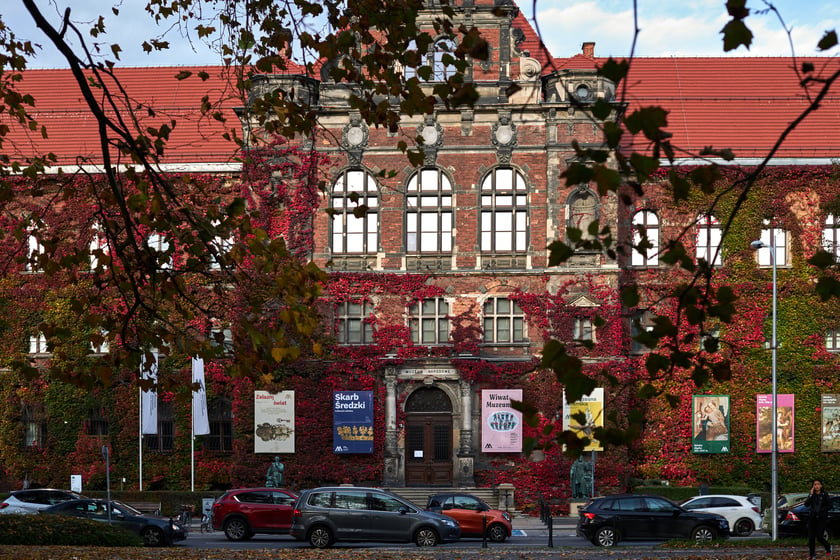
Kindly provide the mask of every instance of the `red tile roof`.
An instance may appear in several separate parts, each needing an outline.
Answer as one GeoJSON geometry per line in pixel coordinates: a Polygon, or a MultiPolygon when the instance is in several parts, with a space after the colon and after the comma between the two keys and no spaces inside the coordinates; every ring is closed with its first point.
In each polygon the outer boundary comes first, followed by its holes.
{"type": "MultiPolygon", "coordinates": [[[[673,135],[674,144],[695,152],[706,146],[733,149],[739,158],[756,158],[767,154],[785,127],[806,109],[808,103],[789,58],[641,58],[633,60],[627,83],[627,99],[632,107],[658,105],[668,110],[668,129],[673,135]]],[[[233,108],[240,105],[220,67],[189,68],[195,73],[202,70],[209,73],[210,79],[203,81],[196,76],[180,81],[173,77],[187,68],[176,67],[118,68],[117,75],[133,99],[153,106],[157,116],[149,117],[144,110],[140,115],[144,126],[157,125],[171,118],[177,120],[163,163],[192,164],[224,163],[235,161],[237,146],[221,137],[226,127],[241,130],[233,108]],[[205,94],[212,100],[220,100],[227,121],[225,125],[199,114],[198,108],[205,94]]],[[[3,145],[3,152],[32,154],[35,149],[55,152],[62,165],[74,164],[81,155],[100,163],[97,124],[83,100],[69,70],[31,70],[25,72],[20,91],[32,93],[37,101],[32,115],[47,128],[49,136],[46,140],[15,125],[3,145]]],[[[777,152],[778,163],[787,163],[794,159],[826,163],[840,154],[840,90],[825,97],[817,112],[803,121],[777,152]]],[[[577,55],[566,59],[552,59],[558,69],[587,69],[606,60],[577,55]]],[[[824,72],[837,70],[840,61],[835,58],[808,59],[824,72]]],[[[528,25],[521,50],[527,50],[536,36],[528,25]]],[[[808,91],[816,95],[816,84],[808,91]]]]}
{"type": "MultiPolygon", "coordinates": [[[[221,137],[227,128],[236,128],[241,137],[241,127],[232,107],[243,105],[241,101],[233,97],[234,93],[221,67],[141,67],[117,69],[115,73],[136,107],[139,102],[154,108],[155,115],[151,117],[145,109],[136,112],[141,125],[158,127],[173,118],[177,121],[164,154],[163,163],[219,163],[232,161],[237,153],[237,145],[221,137]],[[201,100],[206,94],[212,102],[221,100],[222,111],[227,119],[225,125],[200,113],[201,100]],[[176,74],[185,70],[193,72],[193,76],[183,80],[175,79],[176,74]],[[203,82],[197,75],[201,71],[207,72],[210,78],[203,82]]],[[[46,126],[48,139],[14,124],[3,145],[3,153],[16,156],[50,151],[56,154],[60,165],[72,165],[84,157],[98,163],[102,161],[98,132],[98,124],[84,100],[70,70],[57,69],[53,70],[26,70],[17,88],[19,92],[32,94],[35,99],[35,107],[29,109],[30,114],[42,125],[46,126]]]]}
{"type": "MultiPolygon", "coordinates": [[[[819,84],[814,83],[807,89],[802,89],[791,58],[641,58],[633,60],[628,77],[626,99],[632,107],[657,105],[669,110],[668,129],[673,135],[673,143],[695,152],[706,146],[733,149],[739,159],[762,157],[768,153],[786,127],[802,114],[819,91],[819,84]]],[[[822,101],[817,112],[808,116],[782,144],[775,157],[802,159],[840,158],[840,83],[822,101]]],[[[840,69],[840,59],[822,57],[797,60],[798,65],[810,61],[823,77],[840,69]]]]}

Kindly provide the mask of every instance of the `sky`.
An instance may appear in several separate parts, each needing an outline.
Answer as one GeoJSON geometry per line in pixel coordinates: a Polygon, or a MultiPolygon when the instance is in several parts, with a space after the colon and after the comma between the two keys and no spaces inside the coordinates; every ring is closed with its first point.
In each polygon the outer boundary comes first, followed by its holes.
{"type": "MultiPolygon", "coordinates": [[[[774,13],[755,13],[768,7],[764,0],[746,0],[752,14],[746,21],[756,37],[749,51],[741,48],[728,54],[723,52],[720,31],[728,20],[724,0],[637,0],[639,32],[635,49],[635,56],[791,56],[791,42],[797,56],[817,55],[816,44],[826,30],[840,28],[840,3],[835,0],[774,0],[774,4],[784,20],[784,27],[774,13]],[[791,29],[790,39],[784,28],[791,29]]],[[[143,12],[144,0],[35,0],[53,24],[58,28],[65,6],[71,6],[71,19],[90,25],[100,14],[105,16],[107,35],[98,39],[118,43],[123,49],[119,62],[125,66],[154,66],[219,64],[219,56],[196,39],[189,43],[174,30],[156,27],[149,16],[143,12]],[[172,47],[166,54],[146,55],[139,47],[143,40],[165,33],[172,47]],[[110,6],[118,6],[120,15],[113,16],[110,6]]],[[[550,52],[556,57],[567,57],[579,53],[583,42],[595,42],[595,56],[627,57],[631,52],[634,25],[632,0],[517,0],[522,12],[531,20],[536,6],[536,22],[550,52]]],[[[20,0],[7,0],[0,10],[0,19],[21,39],[28,39],[44,47],[30,64],[30,68],[51,68],[67,66],[34,25],[20,0]]]]}

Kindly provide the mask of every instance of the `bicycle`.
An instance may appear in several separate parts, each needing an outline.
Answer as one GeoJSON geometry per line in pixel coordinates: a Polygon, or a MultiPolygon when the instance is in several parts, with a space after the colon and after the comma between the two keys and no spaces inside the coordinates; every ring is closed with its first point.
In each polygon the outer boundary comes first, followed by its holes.
{"type": "Polygon", "coordinates": [[[212,512],[205,512],[202,516],[201,520],[200,531],[202,533],[208,533],[213,531],[212,518],[212,512]]]}

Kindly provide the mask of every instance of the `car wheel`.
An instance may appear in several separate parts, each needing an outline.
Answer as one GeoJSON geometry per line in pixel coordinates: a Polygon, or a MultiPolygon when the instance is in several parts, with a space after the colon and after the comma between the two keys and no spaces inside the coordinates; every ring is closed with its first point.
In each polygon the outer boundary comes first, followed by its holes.
{"type": "Polygon", "coordinates": [[[754,530],[754,525],[752,521],[745,518],[743,518],[736,521],[734,525],[734,531],[735,535],[743,537],[749,536],[754,530]]]}
{"type": "Polygon", "coordinates": [[[156,527],[146,527],[141,531],[140,535],[143,540],[145,546],[162,546],[164,543],[164,536],[162,531],[156,527]]]}
{"type": "Polygon", "coordinates": [[[333,536],[329,529],[323,526],[316,526],[311,529],[308,538],[309,542],[312,547],[321,549],[330,547],[333,543],[333,536]]]}
{"type": "Polygon", "coordinates": [[[232,541],[242,541],[247,539],[250,532],[248,524],[243,518],[235,517],[225,521],[224,526],[224,531],[227,538],[232,541]]]}
{"type": "Polygon", "coordinates": [[[487,530],[487,538],[494,542],[504,542],[507,537],[507,529],[502,525],[497,523],[490,526],[487,530]]]}
{"type": "Polygon", "coordinates": [[[414,538],[415,544],[419,547],[432,547],[437,545],[438,541],[437,533],[432,528],[424,527],[417,531],[414,538]]]}
{"type": "Polygon", "coordinates": [[[691,538],[694,542],[699,543],[710,542],[716,538],[716,532],[713,528],[706,526],[699,526],[694,529],[691,534],[691,538]]]}
{"type": "Polygon", "coordinates": [[[604,547],[611,547],[616,546],[618,539],[618,535],[615,529],[611,527],[601,527],[596,533],[593,540],[593,544],[604,547]]]}

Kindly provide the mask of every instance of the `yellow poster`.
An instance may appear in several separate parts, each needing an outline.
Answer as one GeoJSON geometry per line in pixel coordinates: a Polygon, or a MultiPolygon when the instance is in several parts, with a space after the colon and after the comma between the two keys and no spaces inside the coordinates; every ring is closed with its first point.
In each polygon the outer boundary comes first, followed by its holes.
{"type": "Polygon", "coordinates": [[[603,448],[598,440],[594,439],[594,428],[604,427],[604,388],[596,388],[589,394],[584,396],[578,401],[571,403],[567,403],[565,397],[565,390],[563,400],[564,405],[563,424],[563,429],[575,432],[579,438],[590,438],[590,442],[583,451],[603,451],[603,448]]]}

